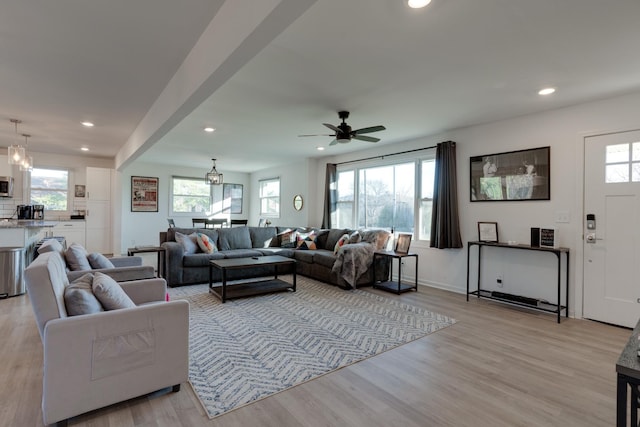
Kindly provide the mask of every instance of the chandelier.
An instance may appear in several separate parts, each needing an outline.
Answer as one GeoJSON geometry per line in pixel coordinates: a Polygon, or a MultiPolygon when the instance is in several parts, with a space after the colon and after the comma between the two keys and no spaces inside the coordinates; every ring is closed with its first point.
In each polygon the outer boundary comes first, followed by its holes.
{"type": "Polygon", "coordinates": [[[213,161],[213,165],[212,169],[208,172],[206,173],[205,178],[205,182],[210,185],[221,185],[223,182],[223,174],[218,172],[216,168],[216,159],[210,159],[213,161]]]}
{"type": "Polygon", "coordinates": [[[26,153],[25,148],[19,144],[18,139],[18,124],[22,122],[21,120],[17,119],[10,119],[10,122],[15,125],[15,131],[14,144],[8,147],[8,163],[12,165],[20,165],[23,163],[26,153]]]}

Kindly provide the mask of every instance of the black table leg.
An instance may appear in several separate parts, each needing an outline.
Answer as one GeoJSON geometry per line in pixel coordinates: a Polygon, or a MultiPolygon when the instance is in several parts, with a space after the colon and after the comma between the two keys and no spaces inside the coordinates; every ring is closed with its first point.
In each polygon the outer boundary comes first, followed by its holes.
{"type": "Polygon", "coordinates": [[[616,427],[626,427],[627,403],[627,381],[625,375],[618,374],[617,379],[617,389],[616,422],[616,427]]]}

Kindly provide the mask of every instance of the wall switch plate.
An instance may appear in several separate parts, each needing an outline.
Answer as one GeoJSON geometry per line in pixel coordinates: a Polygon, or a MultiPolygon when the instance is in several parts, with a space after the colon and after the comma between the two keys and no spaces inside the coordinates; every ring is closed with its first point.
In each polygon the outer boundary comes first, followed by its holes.
{"type": "Polygon", "coordinates": [[[570,213],[567,211],[557,211],[556,214],[556,223],[569,223],[570,221],[570,213]]]}

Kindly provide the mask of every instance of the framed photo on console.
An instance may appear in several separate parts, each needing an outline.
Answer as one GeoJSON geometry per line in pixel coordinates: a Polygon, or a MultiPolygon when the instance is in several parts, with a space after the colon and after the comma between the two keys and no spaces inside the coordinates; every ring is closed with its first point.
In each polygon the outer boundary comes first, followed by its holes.
{"type": "Polygon", "coordinates": [[[485,242],[498,243],[498,226],[497,222],[478,222],[478,240],[481,242],[485,242]]]}
{"type": "Polygon", "coordinates": [[[412,235],[410,234],[399,234],[396,242],[395,251],[396,252],[405,254],[409,252],[409,249],[411,241],[412,235]]]}

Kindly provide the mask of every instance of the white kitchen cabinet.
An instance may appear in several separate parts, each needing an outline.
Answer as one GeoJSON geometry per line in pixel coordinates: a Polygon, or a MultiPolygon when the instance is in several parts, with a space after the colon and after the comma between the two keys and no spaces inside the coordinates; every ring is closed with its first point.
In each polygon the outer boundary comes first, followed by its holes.
{"type": "Polygon", "coordinates": [[[53,228],[53,236],[60,236],[65,238],[67,247],[76,242],[86,248],[86,232],[85,221],[79,220],[71,220],[69,221],[59,221],[53,228]]]}
{"type": "Polygon", "coordinates": [[[88,167],[86,170],[86,213],[85,217],[86,223],[86,247],[89,252],[97,252],[105,254],[112,253],[111,235],[112,231],[111,192],[111,182],[112,170],[107,168],[102,168],[88,167]]]}

